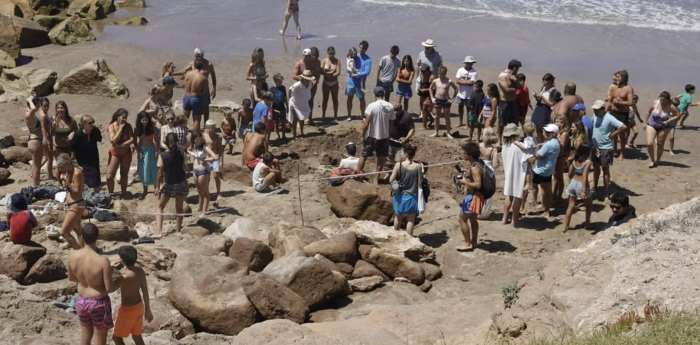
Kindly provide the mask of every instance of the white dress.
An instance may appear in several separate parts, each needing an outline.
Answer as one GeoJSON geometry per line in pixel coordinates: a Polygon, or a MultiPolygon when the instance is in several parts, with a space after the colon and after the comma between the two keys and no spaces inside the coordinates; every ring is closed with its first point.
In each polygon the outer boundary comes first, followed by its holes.
{"type": "Polygon", "coordinates": [[[522,198],[526,175],[527,175],[527,167],[528,165],[526,159],[531,156],[525,153],[517,146],[513,144],[504,144],[502,147],[502,162],[505,176],[503,194],[508,197],[522,198]]]}
{"type": "Polygon", "coordinates": [[[302,121],[307,119],[311,112],[311,108],[309,102],[311,98],[312,83],[310,82],[306,88],[301,81],[298,81],[290,87],[289,112],[287,115],[287,120],[292,123],[295,115],[296,115],[297,119],[302,121]]]}

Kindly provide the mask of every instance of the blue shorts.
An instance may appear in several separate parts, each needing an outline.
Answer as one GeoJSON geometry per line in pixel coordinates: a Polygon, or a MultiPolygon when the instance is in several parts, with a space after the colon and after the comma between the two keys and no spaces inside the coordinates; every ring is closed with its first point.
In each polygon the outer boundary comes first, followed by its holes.
{"type": "Polygon", "coordinates": [[[208,175],[210,174],[210,171],[208,170],[198,171],[200,170],[193,170],[193,173],[195,177],[198,177],[208,175]]]}
{"type": "Polygon", "coordinates": [[[267,191],[269,186],[268,185],[264,180],[263,182],[259,183],[254,186],[254,189],[257,191],[255,192],[263,193],[267,191]]]}
{"type": "Polygon", "coordinates": [[[410,99],[412,96],[412,90],[410,85],[408,84],[398,83],[396,92],[397,96],[399,96],[410,99]]]}
{"type": "Polygon", "coordinates": [[[472,201],[473,199],[473,195],[471,194],[467,194],[464,199],[461,205],[461,212],[467,214],[472,214],[472,211],[470,210],[472,201]]]}
{"type": "Polygon", "coordinates": [[[346,96],[351,97],[357,96],[358,99],[364,99],[365,95],[365,94],[360,86],[358,86],[348,83],[346,86],[346,90],[345,92],[346,96]]]}
{"type": "Polygon", "coordinates": [[[221,159],[221,155],[217,155],[217,161],[207,163],[207,167],[210,172],[219,173],[221,168],[220,165],[221,159]]]}
{"type": "Polygon", "coordinates": [[[395,214],[419,214],[418,209],[418,197],[406,194],[397,194],[392,197],[393,208],[395,214]]]}
{"type": "Polygon", "coordinates": [[[204,104],[199,96],[195,96],[183,95],[183,109],[187,111],[191,111],[194,116],[199,116],[203,115],[204,111],[204,104]]]}

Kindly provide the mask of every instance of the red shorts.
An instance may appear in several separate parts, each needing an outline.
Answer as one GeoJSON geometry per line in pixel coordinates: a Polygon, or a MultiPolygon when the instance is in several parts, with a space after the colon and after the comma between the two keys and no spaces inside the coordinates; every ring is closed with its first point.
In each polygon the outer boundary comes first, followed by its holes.
{"type": "Polygon", "coordinates": [[[246,166],[252,171],[254,170],[256,166],[262,159],[263,158],[258,157],[251,161],[244,161],[246,166]]]}
{"type": "Polygon", "coordinates": [[[273,129],[274,129],[274,121],[272,120],[268,120],[266,124],[266,129],[270,130],[273,129]]]}
{"type": "Polygon", "coordinates": [[[76,299],[76,310],[80,323],[82,327],[91,327],[95,329],[110,329],[114,327],[112,317],[111,302],[109,297],[93,298],[95,297],[84,297],[79,295],[76,299]]]}

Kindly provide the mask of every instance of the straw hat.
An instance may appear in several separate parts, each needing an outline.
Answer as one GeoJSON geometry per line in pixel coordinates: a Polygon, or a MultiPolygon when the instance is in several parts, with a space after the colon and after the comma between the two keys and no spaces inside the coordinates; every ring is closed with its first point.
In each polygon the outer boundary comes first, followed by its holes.
{"type": "Polygon", "coordinates": [[[300,76],[300,78],[310,81],[314,81],[315,79],[315,78],[312,74],[310,70],[305,70],[300,76]]]}
{"type": "Polygon", "coordinates": [[[463,62],[464,63],[475,63],[477,62],[474,57],[470,55],[471,56],[466,56],[463,62]]]}
{"type": "Polygon", "coordinates": [[[512,123],[506,126],[503,131],[503,137],[520,136],[520,131],[517,125],[512,123]]]}
{"type": "Polygon", "coordinates": [[[434,47],[436,46],[433,40],[434,39],[427,39],[426,41],[421,43],[424,47],[434,47]]]}

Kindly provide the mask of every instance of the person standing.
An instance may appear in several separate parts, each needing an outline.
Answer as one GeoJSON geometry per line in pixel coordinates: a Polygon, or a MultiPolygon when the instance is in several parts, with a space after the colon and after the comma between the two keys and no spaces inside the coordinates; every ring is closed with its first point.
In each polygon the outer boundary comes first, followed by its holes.
{"type": "Polygon", "coordinates": [[[27,100],[27,105],[28,107],[25,112],[25,116],[24,120],[29,132],[27,143],[28,149],[32,156],[32,170],[31,174],[32,178],[33,186],[39,186],[40,182],[41,168],[42,159],[44,152],[43,142],[48,139],[47,136],[43,110],[41,106],[41,98],[36,98],[31,94],[27,100]]]}
{"type": "Polygon", "coordinates": [[[53,139],[55,126],[54,125],[52,119],[49,115],[50,105],[50,100],[46,97],[41,97],[41,109],[43,112],[43,130],[45,131],[42,142],[44,150],[41,165],[42,167],[46,166],[47,175],[49,180],[54,180],[53,168],[54,152],[53,139]]]}
{"type": "Polygon", "coordinates": [[[403,144],[412,138],[415,132],[415,125],[412,118],[405,113],[400,103],[394,104],[395,119],[393,120],[393,124],[390,131],[389,142],[389,153],[387,158],[390,164],[396,163],[395,158],[399,157],[399,163],[402,159],[402,150],[403,144]]]}
{"type": "Polygon", "coordinates": [[[101,345],[106,344],[108,332],[114,327],[112,316],[111,300],[108,294],[114,291],[114,287],[112,279],[112,267],[107,257],[99,254],[96,242],[99,236],[99,231],[95,223],[89,223],[82,226],[81,235],[86,245],[81,248],[77,248],[69,254],[67,271],[69,281],[78,283],[77,291],[78,295],[75,301],[75,308],[81,327],[81,345],[92,345],[92,338],[96,337],[96,344],[101,345]]]}
{"type": "Polygon", "coordinates": [[[455,81],[458,87],[458,101],[459,123],[458,127],[464,127],[467,122],[468,124],[469,110],[468,105],[471,95],[474,90],[474,85],[478,78],[477,72],[472,66],[477,62],[472,55],[466,56],[463,62],[464,66],[458,69],[455,81]],[[465,108],[467,109],[467,121],[465,124],[464,120],[465,108]]]}
{"type": "Polygon", "coordinates": [[[566,213],[563,232],[569,231],[571,217],[577,200],[583,200],[585,205],[585,219],[584,228],[591,231],[593,228],[590,223],[590,219],[592,210],[592,194],[590,188],[588,177],[589,172],[592,166],[592,162],[590,161],[591,153],[590,147],[587,143],[583,143],[577,147],[572,163],[569,165],[569,173],[570,183],[567,189],[568,199],[568,205],[566,213]]]}
{"type": "MultiPolygon", "coordinates": [[[[497,148],[495,145],[499,143],[499,139],[493,128],[486,128],[480,144],[479,143],[480,151],[480,158],[483,162],[484,166],[494,172],[499,167],[498,152],[497,148]]],[[[492,213],[491,207],[492,205],[492,198],[489,198],[484,201],[484,205],[481,213],[477,219],[488,220],[492,213]]]]}
{"type": "Polygon", "coordinates": [[[310,116],[311,110],[309,105],[309,101],[312,96],[312,84],[316,79],[308,69],[300,75],[300,80],[292,85],[289,90],[289,111],[287,115],[287,119],[292,126],[292,138],[296,138],[297,128],[297,122],[299,125],[300,135],[304,137],[304,120],[310,116]]]}
{"type": "Polygon", "coordinates": [[[133,153],[131,147],[134,142],[134,134],[133,127],[127,122],[128,112],[125,108],[119,108],[113,115],[108,131],[111,147],[109,151],[110,156],[108,161],[107,176],[107,187],[110,194],[114,193],[114,181],[118,169],[120,173],[121,197],[126,197],[127,189],[128,185],[129,171],[133,153]]]}
{"type": "Polygon", "coordinates": [[[403,107],[404,111],[408,111],[409,101],[413,93],[411,88],[412,82],[415,76],[415,71],[413,66],[412,57],[409,55],[405,55],[402,61],[402,65],[397,73],[397,79],[396,102],[400,104],[403,103],[403,107]]]}
{"type": "Polygon", "coordinates": [[[456,84],[448,78],[446,77],[447,67],[443,66],[439,66],[439,78],[433,80],[430,86],[430,92],[435,112],[435,126],[434,124],[435,133],[429,137],[435,137],[439,136],[440,118],[441,113],[445,120],[446,130],[445,134],[449,139],[453,139],[451,132],[450,110],[452,104],[456,98],[458,90],[456,84]],[[454,91],[454,95],[450,98],[449,91],[451,87],[454,91]]]}
{"type": "MultiPolygon", "coordinates": [[[[512,209],[512,217],[510,223],[515,229],[517,226],[517,221],[520,217],[523,202],[526,197],[527,186],[524,187],[528,173],[528,168],[522,163],[527,154],[517,145],[520,134],[518,127],[514,124],[508,124],[504,129],[502,151],[501,153],[504,173],[504,184],[503,193],[505,197],[504,203],[502,223],[508,225],[508,217],[512,209]]],[[[531,126],[534,133],[534,125],[530,123],[531,126]]],[[[527,140],[532,142],[535,140],[527,140]]]]}
{"type": "Polygon", "coordinates": [[[457,247],[457,251],[473,251],[478,245],[478,236],[479,226],[477,217],[482,213],[484,201],[483,196],[480,191],[482,187],[482,181],[485,169],[483,163],[480,159],[480,147],[476,142],[470,141],[462,145],[465,155],[465,159],[470,165],[470,169],[464,172],[460,181],[461,185],[467,187],[467,194],[460,204],[459,225],[465,241],[464,245],[457,247]]]}
{"type": "Polygon", "coordinates": [[[401,160],[394,165],[393,170],[389,179],[390,184],[396,181],[398,185],[398,189],[393,192],[392,200],[394,211],[394,230],[399,231],[403,222],[406,221],[406,231],[408,235],[413,236],[413,231],[416,217],[419,213],[418,206],[419,189],[423,173],[423,166],[413,160],[417,149],[417,146],[409,141],[403,143],[403,150],[401,150],[401,160]]]}
{"type": "Polygon", "coordinates": [[[390,54],[382,57],[379,63],[379,67],[377,71],[377,86],[384,88],[385,93],[384,100],[389,102],[391,98],[391,94],[394,90],[394,82],[396,79],[398,70],[402,62],[396,57],[399,53],[399,47],[395,45],[390,48],[390,54]]]}
{"type": "Polygon", "coordinates": [[[309,111],[307,119],[307,125],[314,125],[312,118],[313,108],[313,102],[317,88],[317,84],[322,73],[321,65],[319,59],[319,51],[317,47],[312,47],[302,50],[303,58],[295,64],[292,75],[295,81],[301,81],[303,72],[309,71],[314,78],[311,82],[311,93],[310,98],[308,101],[309,111]]]}
{"type": "Polygon", "coordinates": [[[202,119],[202,115],[206,113],[205,122],[208,117],[208,108],[211,101],[207,102],[209,93],[208,84],[208,79],[206,73],[204,60],[196,60],[194,64],[194,68],[187,71],[185,75],[185,87],[183,99],[183,115],[189,120],[190,114],[192,114],[193,122],[193,127],[198,133],[200,130],[200,124],[202,119]]]}
{"type": "Polygon", "coordinates": [[[192,170],[194,179],[194,183],[197,189],[199,197],[198,207],[199,217],[203,217],[208,209],[210,198],[209,188],[210,178],[210,174],[209,163],[217,161],[217,154],[205,145],[205,139],[201,133],[196,132],[192,134],[192,142],[190,148],[188,148],[188,155],[192,157],[193,165],[192,170]]]}
{"type": "Polygon", "coordinates": [[[287,0],[287,4],[282,29],[279,30],[280,35],[284,35],[286,31],[288,25],[289,19],[293,17],[296,26],[297,34],[296,39],[301,41],[301,30],[299,22],[299,0],[287,0]]]}
{"type": "Polygon", "coordinates": [[[518,102],[518,106],[519,120],[520,126],[524,125],[528,110],[533,108],[531,104],[529,88],[525,85],[526,79],[525,74],[518,74],[517,77],[518,82],[522,85],[522,89],[516,90],[516,97],[518,102]]]}
{"type": "Polygon", "coordinates": [[[219,196],[221,188],[221,169],[224,164],[224,142],[219,134],[216,133],[216,122],[213,120],[209,120],[205,125],[205,131],[203,134],[206,146],[210,148],[217,156],[217,160],[208,164],[208,168],[214,178],[216,190],[216,196],[219,196]]]}
{"type": "MultiPolygon", "coordinates": [[[[204,122],[208,121],[209,115],[209,106],[212,100],[216,97],[217,81],[213,63],[204,58],[204,51],[198,47],[194,51],[194,60],[184,69],[171,75],[173,76],[180,75],[186,75],[186,72],[195,70],[199,70],[204,75],[206,82],[204,83],[203,90],[199,96],[203,110],[204,122]],[[211,90],[209,86],[209,77],[211,77],[211,90]]],[[[195,127],[197,131],[201,130],[199,129],[199,121],[195,127]]],[[[185,91],[188,95],[187,87],[185,85],[185,91]]],[[[187,76],[186,78],[186,84],[187,82],[187,76]]],[[[183,109],[184,107],[184,101],[183,103],[183,109]]]]}
{"type": "MultiPolygon", "coordinates": [[[[700,105],[700,102],[692,103],[692,96],[695,92],[695,86],[691,84],[685,85],[685,93],[679,96],[679,102],[677,106],[678,111],[683,115],[680,119],[680,128],[684,128],[684,123],[689,115],[689,106],[696,106],[700,105]]],[[[675,155],[674,149],[676,126],[677,121],[672,123],[669,139],[669,145],[670,143],[669,152],[671,155],[675,155]]]]}
{"type": "MultiPolygon", "coordinates": [[[[159,169],[157,183],[155,188],[155,192],[159,199],[157,204],[156,223],[156,234],[152,237],[159,240],[162,236],[163,212],[169,200],[174,197],[176,200],[175,209],[177,214],[182,214],[183,210],[183,205],[186,199],[188,193],[189,187],[185,170],[185,157],[178,147],[178,136],[174,133],[168,133],[165,139],[167,150],[159,155],[157,165],[159,169]]],[[[176,232],[181,231],[183,216],[176,216],[176,232]]]]}
{"type": "Polygon", "coordinates": [[[500,90],[500,98],[498,104],[498,114],[497,118],[498,122],[499,141],[501,136],[502,138],[503,129],[507,124],[512,123],[518,124],[519,120],[519,116],[518,103],[516,98],[517,90],[522,90],[522,84],[518,81],[517,76],[519,70],[522,66],[521,62],[517,60],[511,60],[508,65],[507,69],[499,74],[499,79],[498,86],[500,90]]]}
{"type": "Polygon", "coordinates": [[[352,102],[355,95],[359,100],[361,113],[364,117],[366,105],[364,89],[365,89],[366,78],[371,72],[371,58],[366,54],[368,47],[368,42],[363,40],[359,45],[359,54],[354,59],[354,66],[348,66],[348,69],[352,71],[348,79],[346,88],[347,104],[348,120],[351,120],[352,108],[353,107],[352,102]]]}
{"type": "MultiPolygon", "coordinates": [[[[438,68],[443,65],[443,59],[440,53],[435,50],[436,44],[432,39],[428,39],[421,43],[424,48],[424,50],[419,53],[417,58],[416,63],[419,69],[420,69],[422,65],[427,65],[432,73],[434,78],[438,78],[438,68]]],[[[417,78],[417,84],[420,84],[421,78],[417,78]]]]}
{"type": "Polygon", "coordinates": [[[576,94],[577,87],[575,83],[571,82],[565,85],[564,90],[564,98],[560,101],[556,101],[556,104],[552,108],[552,112],[550,116],[550,120],[553,124],[557,116],[565,116],[568,122],[572,123],[580,120],[579,115],[579,111],[573,109],[578,107],[576,106],[581,106],[585,108],[584,101],[581,97],[576,94]]]}
{"type": "Polygon", "coordinates": [[[674,122],[681,118],[682,115],[672,103],[670,94],[665,91],[660,94],[658,99],[654,101],[648,109],[646,118],[643,129],[646,133],[647,141],[647,149],[650,160],[649,169],[658,166],[664,150],[664,144],[674,122]],[[656,146],[656,154],[654,151],[654,146],[656,146]]]}
{"type": "MultiPolygon", "coordinates": [[[[592,160],[594,164],[594,190],[597,190],[601,167],[603,171],[604,198],[609,198],[610,168],[613,162],[613,142],[621,132],[626,131],[626,125],[621,122],[613,115],[604,111],[605,103],[602,101],[596,101],[593,106],[595,117],[593,124],[592,147],[596,150],[592,155],[592,160]]],[[[625,117],[629,116],[625,113],[625,117]]]]}
{"type": "Polygon", "coordinates": [[[556,164],[560,151],[560,143],[558,139],[559,133],[559,127],[555,124],[547,124],[543,129],[545,137],[545,142],[535,156],[528,158],[529,163],[535,164],[532,181],[534,188],[541,188],[543,191],[543,200],[542,204],[544,208],[544,215],[550,220],[552,217],[550,209],[552,200],[552,176],[555,170],[556,164]]]}
{"type": "Polygon", "coordinates": [[[544,142],[543,128],[546,124],[551,123],[551,116],[552,108],[555,103],[551,99],[552,94],[557,91],[554,84],[555,78],[552,74],[548,73],[543,76],[542,80],[543,84],[538,94],[533,93],[533,96],[536,102],[536,105],[531,118],[532,123],[536,126],[538,142],[544,142]]]}
{"type": "Polygon", "coordinates": [[[99,154],[98,145],[102,140],[102,135],[100,130],[95,125],[95,120],[89,114],[83,114],[80,120],[82,128],[76,133],[71,142],[71,149],[73,156],[80,167],[82,168],[85,179],[85,185],[92,189],[96,193],[100,191],[101,187],[100,161],[99,154]]]}
{"type": "MultiPolygon", "coordinates": [[[[628,72],[625,69],[616,73],[619,77],[617,84],[612,86],[609,92],[610,95],[607,101],[606,110],[619,122],[626,127],[629,125],[629,113],[631,108],[634,104],[634,89],[628,84],[629,76],[628,72]]],[[[627,142],[627,131],[620,132],[619,140],[620,144],[620,153],[618,159],[620,161],[624,160],[624,153],[627,142]]],[[[616,137],[613,149],[616,148],[618,139],[616,137]]]]}
{"type": "Polygon", "coordinates": [[[342,69],[340,60],[336,58],[336,52],[334,47],[330,46],[327,49],[328,56],[321,61],[321,65],[323,78],[322,91],[322,118],[325,118],[329,97],[331,98],[333,103],[334,119],[337,119],[339,106],[338,94],[339,90],[339,82],[338,77],[342,69]]]}
{"type": "Polygon", "coordinates": [[[142,267],[136,266],[137,256],[138,258],[137,250],[132,246],[123,246],[118,249],[118,253],[120,260],[112,266],[118,270],[123,268],[125,272],[114,282],[115,288],[121,289],[121,305],[118,310],[113,336],[113,340],[116,345],[125,345],[123,338],[130,336],[136,345],[145,345],[142,335],[143,322],[144,318],[149,324],[153,318],[152,312],[150,308],[150,299],[146,274],[142,267]]]}
{"type": "Polygon", "coordinates": [[[83,247],[83,241],[80,230],[80,225],[82,217],[86,210],[86,203],[82,197],[84,188],[84,175],[82,169],[75,166],[69,155],[65,153],[62,153],[57,156],[56,165],[58,173],[57,175],[61,187],[67,191],[66,199],[64,205],[67,209],[67,211],[61,227],[61,234],[67,243],[71,248],[76,250],[83,247]],[[77,236],[77,241],[70,232],[74,231],[77,236]]]}
{"type": "Polygon", "coordinates": [[[264,51],[261,47],[256,47],[251,54],[251,60],[246,73],[246,80],[250,80],[251,84],[255,83],[259,75],[267,75],[264,57],[264,51]]]}
{"type": "Polygon", "coordinates": [[[143,189],[142,199],[145,198],[148,192],[148,186],[155,186],[157,179],[157,157],[159,153],[159,146],[160,140],[155,126],[148,113],[142,111],[137,116],[134,135],[136,139],[137,143],[138,164],[137,169],[143,189]]]}
{"type": "MultiPolygon", "coordinates": [[[[382,171],[389,149],[389,139],[392,129],[393,123],[396,118],[393,105],[384,100],[384,89],[380,86],[376,86],[373,91],[374,91],[376,101],[370,104],[366,110],[362,130],[362,138],[364,138],[363,146],[361,152],[361,157],[359,161],[357,170],[364,171],[364,167],[366,158],[373,156],[376,151],[377,158],[376,172],[382,171]]],[[[379,182],[379,173],[375,177],[375,183],[379,182]]]]}

